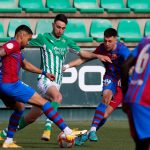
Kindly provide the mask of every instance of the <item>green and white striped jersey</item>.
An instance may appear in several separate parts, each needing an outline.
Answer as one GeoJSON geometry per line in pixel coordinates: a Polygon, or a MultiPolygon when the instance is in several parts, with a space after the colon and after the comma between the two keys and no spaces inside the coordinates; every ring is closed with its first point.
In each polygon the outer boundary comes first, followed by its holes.
{"type": "Polygon", "coordinates": [[[66,55],[70,50],[70,52],[78,54],[80,51],[80,47],[76,45],[76,43],[70,39],[63,35],[59,38],[55,38],[53,34],[51,33],[46,33],[42,34],[39,34],[34,38],[30,41],[30,45],[35,46],[39,46],[41,51],[41,69],[43,69],[45,71],[55,75],[56,80],[54,81],[58,84],[61,84],[62,78],[62,67],[63,67],[66,56],[66,55]]]}

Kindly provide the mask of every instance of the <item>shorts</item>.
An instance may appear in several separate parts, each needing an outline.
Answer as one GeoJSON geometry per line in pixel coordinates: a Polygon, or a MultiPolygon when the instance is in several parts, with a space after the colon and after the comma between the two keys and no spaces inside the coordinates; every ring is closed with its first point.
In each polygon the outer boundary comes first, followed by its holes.
{"type": "Polygon", "coordinates": [[[49,78],[43,77],[45,78],[40,78],[38,81],[37,88],[38,86],[39,91],[42,96],[46,96],[45,95],[49,87],[54,86],[59,90],[60,89],[60,85],[55,82],[48,79],[49,78]]]}
{"type": "Polygon", "coordinates": [[[146,138],[150,138],[150,107],[141,106],[141,105],[133,103],[132,104],[130,103],[131,104],[126,104],[124,105],[129,105],[128,110],[126,110],[128,117],[130,126],[130,130],[131,134],[134,139],[139,139],[141,140],[146,138]]]}
{"type": "Polygon", "coordinates": [[[113,109],[115,109],[122,103],[123,97],[122,88],[119,86],[116,87],[116,92],[113,97],[113,98],[109,104],[112,108],[113,106],[113,109]]]}
{"type": "Polygon", "coordinates": [[[14,83],[0,83],[0,90],[3,96],[4,96],[4,100],[2,101],[5,101],[5,96],[9,98],[11,98],[15,101],[21,102],[23,103],[27,103],[31,98],[34,95],[35,91],[36,90],[32,89],[32,88],[21,81],[20,80],[14,83]]]}
{"type": "Polygon", "coordinates": [[[113,94],[113,96],[116,92],[116,88],[118,83],[117,82],[113,82],[113,80],[112,80],[109,78],[110,79],[106,78],[103,80],[103,91],[106,90],[111,90],[113,94]]]}

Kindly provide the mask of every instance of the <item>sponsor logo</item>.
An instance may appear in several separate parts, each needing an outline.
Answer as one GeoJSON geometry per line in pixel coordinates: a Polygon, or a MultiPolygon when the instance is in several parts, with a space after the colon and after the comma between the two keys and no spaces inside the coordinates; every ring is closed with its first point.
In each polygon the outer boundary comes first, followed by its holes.
{"type": "MultiPolygon", "coordinates": [[[[63,77],[62,83],[65,84],[71,84],[77,82],[78,82],[79,87],[82,91],[89,92],[98,92],[102,91],[103,83],[103,77],[105,72],[105,68],[102,66],[85,66],[81,67],[77,72],[77,69],[73,67],[74,68],[70,68],[65,71],[66,72],[70,73],[70,76],[68,77],[63,77]],[[94,73],[97,72],[99,73],[101,77],[99,79],[101,80],[100,84],[101,83],[100,85],[95,85],[93,84],[94,85],[89,84],[91,85],[86,84],[85,80],[86,76],[85,74],[88,73],[94,73]]],[[[94,76],[93,74],[93,78],[94,80],[94,76]]]]}

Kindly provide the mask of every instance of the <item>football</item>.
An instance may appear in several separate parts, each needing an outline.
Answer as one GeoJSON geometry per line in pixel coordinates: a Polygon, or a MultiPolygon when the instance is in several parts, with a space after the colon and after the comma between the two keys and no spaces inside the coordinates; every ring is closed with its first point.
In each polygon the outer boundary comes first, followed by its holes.
{"type": "Polygon", "coordinates": [[[58,136],[58,143],[61,148],[69,148],[73,147],[75,143],[75,139],[71,141],[69,141],[67,140],[65,135],[64,132],[61,132],[58,136]]]}

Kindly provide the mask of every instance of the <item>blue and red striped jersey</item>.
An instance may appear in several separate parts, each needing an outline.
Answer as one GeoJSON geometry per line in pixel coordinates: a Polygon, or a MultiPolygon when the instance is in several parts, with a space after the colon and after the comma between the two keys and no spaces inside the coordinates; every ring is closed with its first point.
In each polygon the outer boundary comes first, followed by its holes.
{"type": "Polygon", "coordinates": [[[20,49],[20,44],[14,39],[15,40],[11,40],[6,43],[2,46],[4,49],[6,53],[6,56],[2,57],[1,59],[2,63],[1,70],[2,78],[2,82],[10,83],[15,82],[19,80],[19,74],[20,68],[22,64],[23,57],[20,49]]]}
{"type": "Polygon", "coordinates": [[[149,106],[150,108],[150,95],[149,97],[150,89],[150,36],[142,39],[142,40],[137,47],[133,50],[132,54],[135,58],[136,59],[136,63],[132,77],[132,79],[129,85],[128,90],[125,97],[125,102],[132,103],[137,103],[144,106],[149,106]]]}
{"type": "Polygon", "coordinates": [[[127,59],[127,58],[130,54],[130,50],[122,43],[121,42],[117,42],[116,44],[116,48],[113,50],[107,51],[104,45],[104,43],[100,44],[93,53],[98,54],[104,55],[109,57],[112,61],[112,63],[107,62],[103,62],[104,66],[106,70],[104,78],[106,77],[109,78],[113,79],[114,81],[118,81],[120,79],[121,67],[122,64],[125,59],[127,59]]]}

